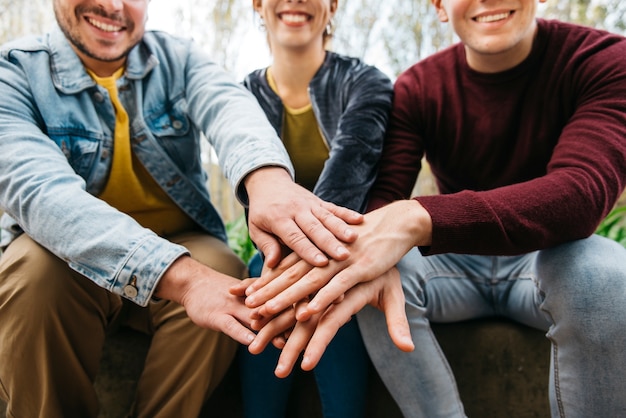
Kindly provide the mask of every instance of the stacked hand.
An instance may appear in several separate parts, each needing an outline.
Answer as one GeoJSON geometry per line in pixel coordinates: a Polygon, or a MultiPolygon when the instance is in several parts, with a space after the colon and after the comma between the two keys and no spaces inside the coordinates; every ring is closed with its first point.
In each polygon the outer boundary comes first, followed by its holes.
{"type": "MultiPolygon", "coordinates": [[[[293,182],[288,172],[279,167],[265,167],[253,171],[244,181],[250,202],[249,223],[251,236],[267,256],[266,265],[274,267],[280,260],[286,245],[313,265],[320,266],[328,264],[328,256],[338,260],[347,258],[350,254],[345,244],[354,241],[356,234],[351,225],[361,223],[364,217],[356,212],[323,201],[307,190],[293,182]]],[[[221,331],[243,344],[248,344],[254,340],[255,334],[251,331],[253,310],[245,305],[243,294],[238,296],[230,292],[230,288],[238,285],[239,280],[220,273],[186,256],[178,259],[165,271],[153,295],[182,304],[190,318],[199,326],[221,331]]]]}
{"type": "MultiPolygon", "coordinates": [[[[341,326],[350,320],[360,309],[369,304],[381,310],[385,313],[392,340],[402,351],[411,351],[414,347],[411,339],[404,308],[404,297],[398,271],[393,268],[384,274],[373,280],[358,284],[347,291],[345,295],[329,306],[321,313],[309,314],[306,309],[307,299],[303,299],[272,317],[262,317],[256,310],[252,322],[252,328],[259,331],[255,339],[249,346],[249,351],[253,354],[258,354],[271,342],[282,351],[275,372],[277,377],[285,377],[290,374],[301,353],[305,352],[300,366],[305,370],[311,370],[317,365],[326,348],[341,326]]],[[[244,290],[256,279],[249,279],[230,289],[233,294],[242,295],[244,290]]]]}
{"type": "Polygon", "coordinates": [[[398,272],[393,266],[415,245],[428,245],[430,241],[430,217],[417,201],[399,201],[367,214],[363,223],[352,226],[359,238],[346,245],[350,255],[343,260],[331,259],[325,266],[314,266],[294,253],[289,255],[277,267],[264,270],[260,278],[244,282],[230,290],[235,295],[247,295],[246,305],[254,310],[252,327],[259,331],[249,348],[252,353],[259,353],[271,340],[280,345],[276,337],[292,327],[289,337],[284,345],[276,372],[277,376],[286,376],[291,370],[301,352],[304,351],[302,368],[311,369],[316,365],[328,344],[339,328],[368,303],[385,312],[391,338],[401,350],[410,351],[413,347],[404,308],[404,299],[398,272]]]}

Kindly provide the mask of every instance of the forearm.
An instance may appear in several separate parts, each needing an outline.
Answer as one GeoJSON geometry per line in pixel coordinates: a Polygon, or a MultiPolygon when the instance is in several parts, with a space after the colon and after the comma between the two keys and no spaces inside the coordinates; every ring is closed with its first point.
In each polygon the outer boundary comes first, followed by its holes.
{"type": "Polygon", "coordinates": [[[613,205],[610,198],[603,203],[603,199],[589,199],[588,185],[582,188],[583,180],[573,182],[566,179],[559,183],[554,177],[546,176],[531,181],[488,191],[465,191],[453,194],[415,197],[431,213],[433,220],[433,244],[425,253],[434,254],[448,252],[493,255],[514,255],[554,246],[562,243],[587,237],[593,233],[598,223],[613,205]]]}
{"type": "Polygon", "coordinates": [[[317,183],[314,192],[323,199],[364,213],[368,194],[376,178],[390,112],[393,88],[389,79],[374,67],[366,67],[352,76],[348,85],[343,88],[349,92],[347,105],[343,109],[337,125],[333,130],[337,134],[330,140],[331,152],[317,183]]]}
{"type": "Polygon", "coordinates": [[[402,124],[392,117],[379,164],[377,177],[369,194],[368,211],[374,210],[393,201],[410,198],[414,186],[422,166],[423,151],[421,147],[421,139],[408,128],[406,129],[401,128],[402,124]]]}
{"type": "Polygon", "coordinates": [[[34,134],[28,135],[28,128],[24,128],[22,136],[12,135],[4,130],[0,147],[0,202],[7,212],[31,238],[68,263],[71,267],[103,288],[128,298],[140,305],[147,304],[159,278],[170,263],[186,251],[183,247],[170,243],[144,228],[127,215],[120,212],[86,191],[83,179],[77,175],[69,165],[65,157],[51,140],[34,134]],[[28,152],[22,152],[25,143],[28,144],[28,152]]]}
{"type": "Polygon", "coordinates": [[[289,157],[280,139],[253,95],[233,79],[231,75],[211,61],[205,53],[192,48],[186,72],[186,92],[189,103],[188,107],[190,116],[209,141],[217,154],[222,172],[229,181],[239,201],[245,206],[249,204],[244,182],[251,174],[262,167],[281,167],[293,176],[293,168],[289,157]]]}

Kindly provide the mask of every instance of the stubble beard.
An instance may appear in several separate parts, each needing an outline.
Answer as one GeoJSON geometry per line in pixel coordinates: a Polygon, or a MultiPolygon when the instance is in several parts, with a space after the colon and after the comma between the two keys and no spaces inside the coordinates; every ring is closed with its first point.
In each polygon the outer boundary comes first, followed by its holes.
{"type": "MultiPolygon", "coordinates": [[[[58,9],[55,2],[54,7],[54,11],[59,27],[73,47],[89,58],[104,62],[114,62],[122,59],[127,56],[132,49],[139,41],[134,42],[121,53],[114,56],[97,54],[97,52],[87,46],[78,30],[72,30],[72,27],[77,27],[83,13],[88,12],[122,23],[125,20],[118,15],[107,15],[99,9],[78,6],[73,13],[64,14],[64,11],[58,9]],[[73,25],[70,19],[75,19],[77,23],[73,25]]],[[[129,32],[132,32],[134,26],[132,23],[126,25],[129,32]]],[[[108,43],[104,41],[99,41],[104,47],[108,47],[108,43]]]]}

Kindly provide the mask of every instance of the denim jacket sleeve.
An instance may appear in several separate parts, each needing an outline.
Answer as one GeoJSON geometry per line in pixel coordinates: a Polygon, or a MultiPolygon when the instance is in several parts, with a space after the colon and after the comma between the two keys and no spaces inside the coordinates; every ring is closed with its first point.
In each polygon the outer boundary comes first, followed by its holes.
{"type": "Polygon", "coordinates": [[[284,146],[256,100],[231,74],[227,73],[213,62],[196,46],[192,44],[186,68],[188,110],[190,117],[200,128],[216,151],[222,171],[231,184],[240,202],[246,208],[248,204],[247,195],[242,183],[247,175],[258,168],[266,166],[277,166],[285,168],[293,178],[293,167],[284,146]]]}
{"type": "MultiPolygon", "coordinates": [[[[105,289],[129,298],[139,305],[146,305],[165,270],[187,250],[143,228],[128,216],[116,210],[87,191],[87,185],[92,179],[81,177],[74,168],[86,162],[76,161],[70,162],[64,150],[49,137],[52,133],[42,110],[45,106],[58,108],[63,121],[72,121],[73,115],[93,114],[93,120],[98,120],[91,97],[78,90],[72,95],[60,93],[56,71],[57,67],[78,68],[79,74],[72,82],[76,84],[88,78],[75,54],[53,64],[50,56],[68,46],[51,44],[47,37],[21,45],[3,48],[0,58],[0,148],[0,206],[8,216],[3,219],[2,245],[7,244],[15,234],[22,231],[66,262],[74,269],[105,289]],[[124,294],[124,287],[132,283],[137,287],[137,296],[124,294]]],[[[214,144],[231,182],[238,187],[247,174],[256,168],[268,164],[291,167],[280,142],[255,102],[243,89],[212,64],[200,50],[179,42],[172,57],[183,58],[189,117],[214,144]],[[265,149],[274,150],[267,158],[250,151],[260,149],[259,143],[269,142],[265,149]]],[[[167,61],[168,55],[155,52],[160,65],[167,66],[177,63],[167,61]]],[[[82,137],[97,136],[97,130],[85,132],[75,128],[74,134],[82,137]]],[[[159,79],[163,85],[172,84],[173,80],[159,79]]],[[[91,146],[87,140],[76,146],[91,146]]],[[[241,199],[245,199],[245,192],[240,192],[241,199]]],[[[181,74],[170,72],[169,77],[181,74]]]]}

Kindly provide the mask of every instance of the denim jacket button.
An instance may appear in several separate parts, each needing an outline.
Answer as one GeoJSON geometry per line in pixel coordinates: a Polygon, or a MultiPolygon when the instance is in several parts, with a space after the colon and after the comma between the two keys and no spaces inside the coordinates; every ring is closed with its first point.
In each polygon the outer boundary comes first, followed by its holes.
{"type": "Polygon", "coordinates": [[[177,130],[181,129],[183,127],[183,123],[179,120],[174,120],[172,123],[172,127],[177,130]]]}
{"type": "Polygon", "coordinates": [[[124,286],[123,290],[126,297],[127,296],[129,298],[136,298],[138,294],[138,291],[136,287],[130,284],[125,286],[124,286]]]}
{"type": "Polygon", "coordinates": [[[137,277],[134,275],[132,275],[130,283],[124,286],[123,291],[125,296],[132,299],[132,298],[136,298],[138,294],[138,290],[136,286],[137,281],[137,277]]]}
{"type": "Polygon", "coordinates": [[[95,92],[93,96],[95,101],[101,103],[104,101],[104,97],[102,93],[98,92],[95,92]]]}

